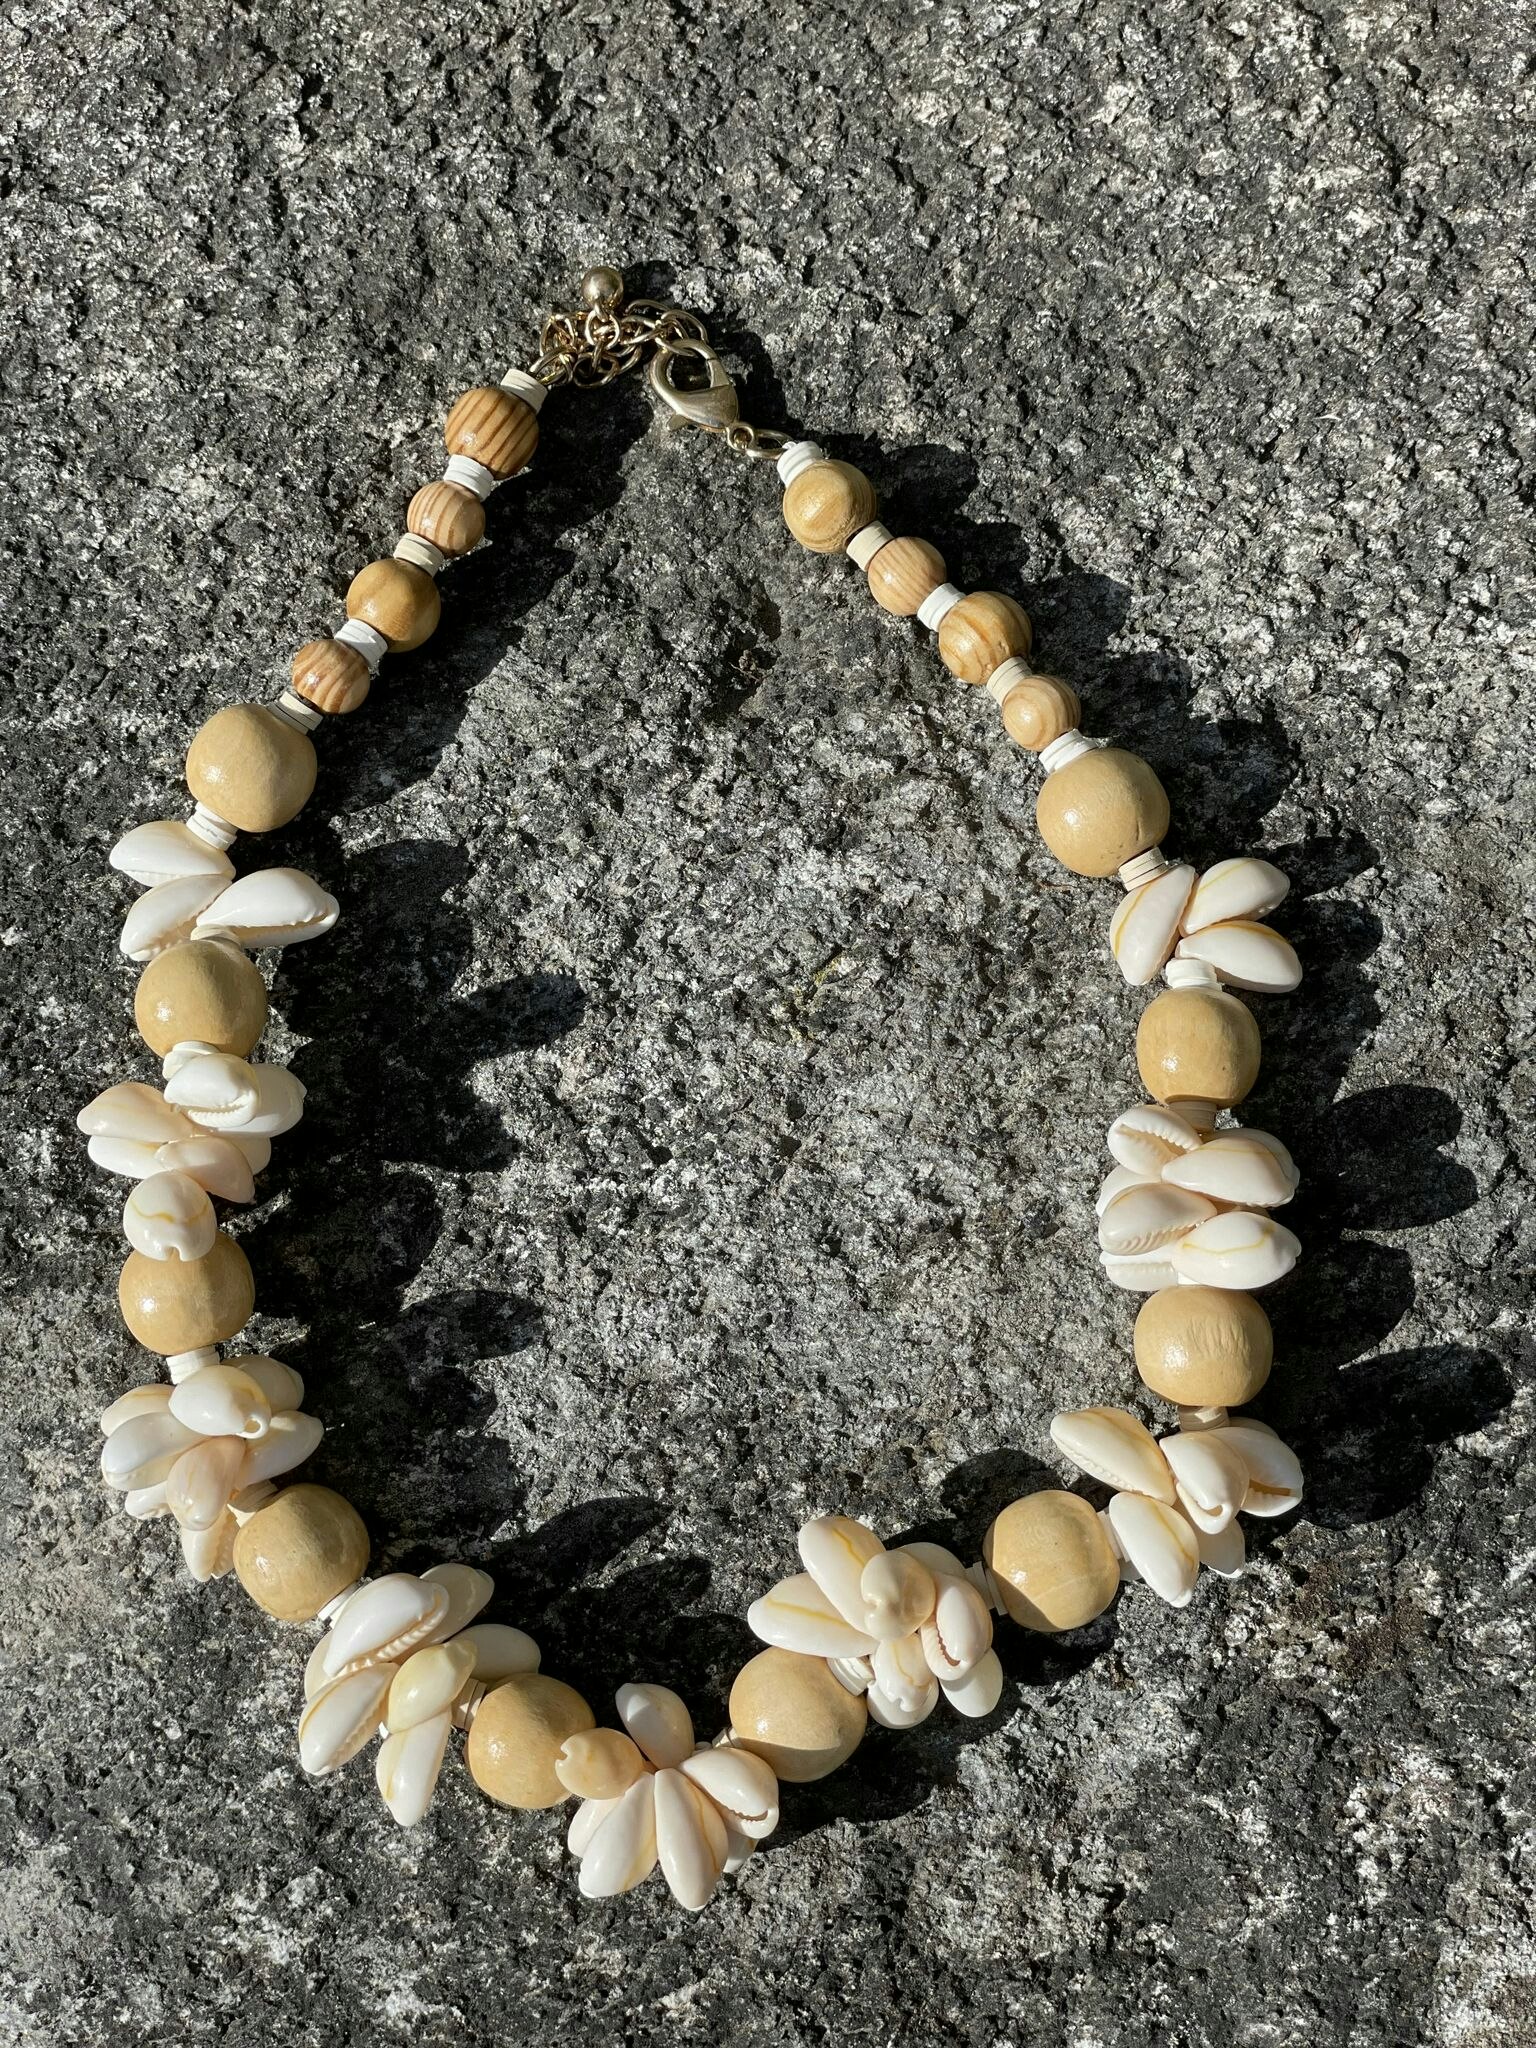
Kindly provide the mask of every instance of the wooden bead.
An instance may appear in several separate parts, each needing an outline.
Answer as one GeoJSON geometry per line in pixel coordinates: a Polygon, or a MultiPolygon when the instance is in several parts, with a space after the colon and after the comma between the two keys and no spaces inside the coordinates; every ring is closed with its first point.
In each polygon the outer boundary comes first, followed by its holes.
{"type": "Polygon", "coordinates": [[[1047,1489],[1016,1500],[997,1517],[984,1540],[983,1553],[1011,1618],[1033,1631],[1054,1632],[1079,1628],[1105,1610],[1114,1598],[1119,1582],[1119,1565],[1094,1508],[1078,1495],[1047,1489]]]}
{"type": "Polygon", "coordinates": [[[868,563],[867,576],[871,595],[882,608],[898,616],[914,616],[925,599],[946,579],[946,565],[938,550],[925,540],[902,536],[885,543],[868,563]]]}
{"type": "Polygon", "coordinates": [[[1079,725],[1081,713],[1080,702],[1075,692],[1059,678],[1047,676],[1030,676],[1017,683],[1003,699],[1001,707],[1002,722],[1009,737],[1022,747],[1037,753],[1079,725]]]}
{"type": "Polygon", "coordinates": [[[208,720],[193,738],[186,762],[186,780],[194,797],[240,831],[261,832],[277,829],[295,817],[313,791],[318,767],[311,739],[267,706],[243,704],[226,707],[208,720]]]}
{"type": "Polygon", "coordinates": [[[385,638],[391,652],[411,651],[425,642],[440,623],[441,599],[433,576],[412,564],[386,557],[369,564],[354,577],[346,596],[347,617],[370,625],[385,638]]]}
{"type": "Polygon", "coordinates": [[[849,539],[875,517],[876,493],[868,478],[852,464],[826,460],[813,463],[790,482],[783,495],[783,516],[793,536],[811,552],[836,553],[845,547],[849,539]]]}
{"type": "Polygon", "coordinates": [[[198,1261],[158,1260],[133,1250],[121,1271],[118,1292],[120,1310],[130,1333],[147,1349],[163,1357],[220,1343],[234,1336],[250,1318],[254,1305],[254,1283],[248,1259],[235,1240],[220,1232],[211,1250],[198,1261]]]}
{"type": "Polygon", "coordinates": [[[1273,1332],[1266,1312],[1251,1294],[1232,1289],[1182,1284],[1147,1296],[1137,1317],[1134,1336],[1135,1361],[1142,1380],[1151,1392],[1184,1407],[1239,1407],[1252,1400],[1268,1380],[1273,1360],[1273,1332]]]}
{"type": "Polygon", "coordinates": [[[368,664],[359,649],[327,637],[306,643],[293,658],[291,687],[294,694],[327,714],[338,715],[357,710],[369,695],[371,676],[368,664]]]}
{"type": "Polygon", "coordinates": [[[764,1759],[784,1782],[809,1783],[828,1775],[851,1756],[864,1736],[868,1711],[863,1698],[846,1690],[822,1659],[772,1647],[753,1657],[736,1676],[729,1698],[728,1719],[736,1743],[764,1759]]]}
{"type": "Polygon", "coordinates": [[[478,545],[485,535],[485,506],[473,491],[452,482],[441,480],[424,485],[411,500],[406,519],[407,530],[432,544],[449,557],[463,555],[478,545]]]}
{"type": "Polygon", "coordinates": [[[1047,776],[1037,796],[1036,821],[1044,841],[1055,856],[1074,873],[1107,878],[1137,854],[1159,844],[1169,825],[1169,805],[1160,781],[1146,762],[1122,749],[1092,749],[1047,776]]]}
{"type": "Polygon", "coordinates": [[[315,1620],[322,1608],[358,1581],[367,1565],[371,1548],[366,1528],[356,1509],[343,1497],[324,1486],[302,1483],[286,1487],[239,1528],[234,1540],[234,1569],[245,1592],[267,1613],[287,1623],[315,1620]]]}
{"type": "Polygon", "coordinates": [[[1002,662],[1014,656],[1028,657],[1032,644],[1032,626],[1026,613],[1011,598],[996,592],[972,592],[955,603],[940,622],[937,645],[940,658],[959,680],[981,686],[1002,662]]]}
{"type": "Polygon", "coordinates": [[[595,1718],[585,1699],[571,1687],[546,1675],[535,1673],[513,1677],[494,1687],[481,1699],[470,1728],[466,1751],[467,1764],[476,1783],[495,1802],[520,1809],[542,1809],[558,1804],[569,1796],[553,1768],[564,1744],[571,1736],[594,1727],[595,1718]]]}
{"type": "Polygon", "coordinates": [[[525,467],[535,450],[539,436],[538,417],[525,400],[496,386],[479,386],[464,393],[455,403],[444,426],[447,452],[476,460],[500,479],[509,478],[525,467]]]}
{"type": "Polygon", "coordinates": [[[1160,1102],[1201,1101],[1232,1108],[1249,1094],[1258,1076],[1261,1056],[1260,1033],[1253,1015],[1237,997],[1218,989],[1191,987],[1164,990],[1143,1012],[1137,1028],[1136,1053],[1139,1073],[1149,1092],[1160,1102]]]}
{"type": "Polygon", "coordinates": [[[135,991],[134,1014],[139,1032],[151,1050],[163,1058],[177,1043],[196,1040],[243,1059],[254,1049],[268,1021],[268,996],[262,976],[249,957],[229,940],[201,939],[184,941],[167,948],[146,964],[135,991]]]}

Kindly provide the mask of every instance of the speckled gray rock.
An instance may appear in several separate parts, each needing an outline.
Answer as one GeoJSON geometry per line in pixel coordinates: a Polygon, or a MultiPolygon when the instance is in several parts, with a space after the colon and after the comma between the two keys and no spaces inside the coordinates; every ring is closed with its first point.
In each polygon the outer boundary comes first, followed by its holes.
{"type": "MultiPolygon", "coordinates": [[[[0,2035],[26,2045],[647,2042],[1501,2046],[1536,2038],[1530,1584],[1531,776],[1529,10],[1158,6],[837,9],[105,7],[11,12],[3,48],[5,806],[4,1651],[0,2035]],[[1303,991],[1260,1006],[1267,1061],[1252,1113],[1288,1138],[1305,1172],[1303,1272],[1275,1298],[1280,1364],[1260,1410],[1299,1444],[1311,1482],[1298,1520],[1259,1531],[1253,1573],[1176,1616],[1134,1595],[1079,1639],[1002,1639],[1009,1685],[993,1719],[871,1739],[847,1772],[789,1798],[782,1833],[697,1921],[653,1885],[614,1906],[581,1906],[555,1821],[488,1809],[454,1764],[429,1824],[399,1835],[359,1765],[320,1788],[299,1782],[291,1730],[303,1643],[173,1567],[166,1533],[111,1513],[94,1477],[96,1409],[144,1371],[111,1310],[120,1187],[88,1171],[69,1120],[107,1079],[140,1072],[105,850],[127,823],[175,809],[187,736],[219,704],[270,690],[441,458],[437,424],[459,388],[528,355],[540,312],[599,257],[709,315],[758,419],[813,431],[876,478],[892,526],[933,536],[960,582],[1019,592],[1090,721],[1155,761],[1193,858],[1262,847],[1292,872],[1303,991]]],[[[675,1682],[709,1730],[749,1641],[739,1617],[824,1507],[974,1546],[993,1511],[1048,1470],[1055,1407],[1131,1396],[1130,1302],[1101,1285],[1088,1226],[1105,1124],[1134,1093],[1135,1014],[1102,943],[1112,896],[1055,870],[1031,831],[1034,767],[848,569],[787,542],[770,473],[659,426],[637,382],[551,402],[536,467],[492,501],[489,547],[444,575],[444,627],[325,735],[317,797],[275,849],[341,896],[338,932],[277,965],[278,1038],[312,1093],[242,1234],[258,1273],[261,1339],[301,1366],[331,1430],[314,1470],[354,1494],[391,1565],[464,1553],[497,1572],[498,1603],[599,1706],[632,1675],[675,1682]]]]}

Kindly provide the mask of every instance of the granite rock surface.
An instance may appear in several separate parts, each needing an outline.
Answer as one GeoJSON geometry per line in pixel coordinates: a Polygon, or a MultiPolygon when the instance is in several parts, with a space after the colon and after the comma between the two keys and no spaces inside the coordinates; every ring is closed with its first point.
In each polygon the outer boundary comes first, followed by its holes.
{"type": "MultiPolygon", "coordinates": [[[[4,389],[3,1303],[0,2035],[22,2048],[279,2048],[575,2041],[1510,2048],[1536,2040],[1531,1377],[1531,9],[1526,5],[951,5],[395,9],[36,1],[0,23],[4,389]],[[1295,878],[1283,919],[1308,969],[1295,998],[1258,1002],[1267,1058],[1250,1114],[1295,1150],[1305,1266],[1273,1299],[1280,1362],[1258,1410],[1299,1446],[1310,1488],[1296,1518],[1256,1528],[1251,1573],[1174,1615],[1136,1588],[1080,1636],[1001,1639],[1008,1688],[993,1718],[871,1738],[847,1771],[787,1799],[783,1830],[697,1920],[654,1883],[615,1904],[580,1903],[556,1818],[491,1809],[453,1763],[428,1824],[398,1833],[360,1764],[318,1787],[299,1779],[292,1732],[304,1642],[178,1568],[166,1530],[113,1513],[95,1475],[97,1410],[148,1371],[112,1308],[122,1186],[87,1168],[72,1114],[110,1079],[149,1075],[114,937],[129,896],[105,855],[127,824],[179,811],[186,739],[222,703],[269,695],[442,458],[438,423],[460,388],[532,356],[539,319],[596,259],[705,314],[759,421],[814,434],[876,479],[890,526],[932,536],[961,584],[1018,593],[1090,725],[1155,762],[1191,858],[1261,849],[1295,878]]],[[[240,1233],[259,1278],[259,1341],[300,1367],[330,1431],[312,1469],[359,1502],[387,1567],[464,1554],[497,1573],[498,1604],[599,1707],[631,1676],[676,1684],[710,1733],[749,1640],[740,1617],[822,1509],[973,1547],[1010,1497],[1059,1476],[1046,1428],[1057,1407],[1135,1399],[1130,1301],[1102,1283],[1090,1226],[1105,1125],[1137,1092],[1130,1046],[1140,1005],[1107,958],[1111,890],[1064,876],[1033,835],[1034,764],[850,569],[787,540],[771,472],[660,424],[635,378],[550,401],[536,465],[491,501],[489,545],[443,575],[444,625],[324,735],[316,798],[261,856],[308,868],[343,901],[334,937],[272,961],[277,1045],[311,1093],[240,1233]]]]}

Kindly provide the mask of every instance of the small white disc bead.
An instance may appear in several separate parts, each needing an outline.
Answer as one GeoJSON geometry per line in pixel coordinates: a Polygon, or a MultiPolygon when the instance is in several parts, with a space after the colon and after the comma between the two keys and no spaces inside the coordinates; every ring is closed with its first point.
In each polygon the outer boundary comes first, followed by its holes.
{"type": "Polygon", "coordinates": [[[1171,989],[1196,988],[1217,988],[1221,984],[1215,969],[1203,961],[1174,959],[1169,960],[1164,969],[1164,978],[1171,989]]]}
{"type": "Polygon", "coordinates": [[[510,367],[500,379],[500,387],[524,401],[537,416],[545,401],[548,387],[538,379],[519,367],[510,367]]]}
{"type": "Polygon", "coordinates": [[[852,536],[846,545],[846,552],[860,570],[866,570],[875,554],[893,538],[888,528],[878,521],[872,521],[852,536]]]}
{"type": "Polygon", "coordinates": [[[817,443],[808,440],[793,442],[787,446],[777,460],[775,467],[782,486],[786,488],[797,476],[817,462],[825,459],[825,450],[817,443]]]}
{"type": "Polygon", "coordinates": [[[1167,870],[1171,865],[1159,845],[1138,854],[1118,868],[1118,876],[1124,888],[1128,891],[1132,890],[1167,870]]]}
{"type": "Polygon", "coordinates": [[[483,502],[497,486],[497,479],[491,470],[472,458],[461,455],[453,455],[448,460],[444,474],[445,481],[471,491],[483,502]]]}
{"type": "Polygon", "coordinates": [[[368,664],[370,673],[376,673],[380,662],[387,649],[388,643],[384,636],[366,622],[350,619],[336,629],[333,637],[338,643],[352,647],[361,653],[368,664]]]}
{"type": "Polygon", "coordinates": [[[188,829],[207,844],[222,852],[232,844],[237,836],[237,829],[199,801],[187,821],[188,829]]]}
{"type": "Polygon", "coordinates": [[[180,1384],[204,1368],[221,1362],[218,1347],[206,1346],[183,1352],[169,1355],[166,1359],[167,1370],[173,1384],[180,1384]]]}
{"type": "Polygon", "coordinates": [[[432,543],[416,535],[407,533],[400,538],[393,551],[393,558],[419,568],[434,576],[444,567],[448,558],[432,543]]]}
{"type": "Polygon", "coordinates": [[[1010,656],[995,668],[983,687],[1000,707],[1016,684],[1026,680],[1034,673],[1027,662],[1019,656],[1010,656]]]}
{"type": "Polygon", "coordinates": [[[949,611],[962,599],[965,593],[952,583],[944,582],[937,586],[924,600],[918,609],[917,616],[920,622],[931,630],[936,630],[949,611]]]}
{"type": "Polygon", "coordinates": [[[306,733],[313,732],[322,722],[323,715],[318,708],[298,697],[291,691],[285,690],[276,704],[271,707],[275,714],[297,729],[306,733]]]}
{"type": "Polygon", "coordinates": [[[1094,749],[1095,743],[1087,739],[1079,729],[1074,728],[1059,737],[1041,750],[1039,758],[1046,773],[1050,774],[1094,749]]]}

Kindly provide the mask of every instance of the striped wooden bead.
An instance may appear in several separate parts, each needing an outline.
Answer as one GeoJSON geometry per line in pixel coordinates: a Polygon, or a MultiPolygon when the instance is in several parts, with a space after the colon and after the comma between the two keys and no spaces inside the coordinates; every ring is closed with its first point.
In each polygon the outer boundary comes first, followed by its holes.
{"type": "Polygon", "coordinates": [[[447,556],[463,555],[478,545],[485,535],[485,508],[476,493],[456,483],[440,480],[427,484],[417,491],[409,506],[406,523],[408,532],[430,543],[447,556]]]}
{"type": "Polygon", "coordinates": [[[1036,753],[1078,726],[1082,708],[1075,692],[1060,678],[1031,674],[1017,681],[1002,697],[1000,708],[1005,732],[1019,745],[1036,753]]]}
{"type": "Polygon", "coordinates": [[[1032,627],[1025,611],[1004,594],[983,591],[967,594],[947,612],[938,630],[938,651],[943,662],[958,679],[974,685],[983,685],[1002,662],[1013,656],[1028,656],[1032,643],[1032,627]]]}
{"type": "Polygon", "coordinates": [[[538,443],[539,429],[537,415],[525,400],[498,386],[480,386],[465,392],[455,403],[445,424],[445,444],[450,455],[468,457],[482,464],[502,481],[526,467],[538,443]]]}
{"type": "Polygon", "coordinates": [[[810,551],[831,554],[843,549],[851,537],[872,521],[876,508],[876,493],[868,478],[853,465],[835,461],[818,461],[796,475],[783,494],[783,516],[793,536],[810,551]]]}
{"type": "Polygon", "coordinates": [[[293,658],[291,687],[295,695],[324,712],[335,716],[357,710],[367,697],[372,680],[368,664],[360,650],[326,637],[306,643],[293,658]]]}
{"type": "Polygon", "coordinates": [[[871,595],[882,608],[897,616],[914,617],[927,597],[944,582],[946,571],[942,556],[929,542],[915,537],[893,538],[875,554],[868,566],[867,575],[871,595]]]}

